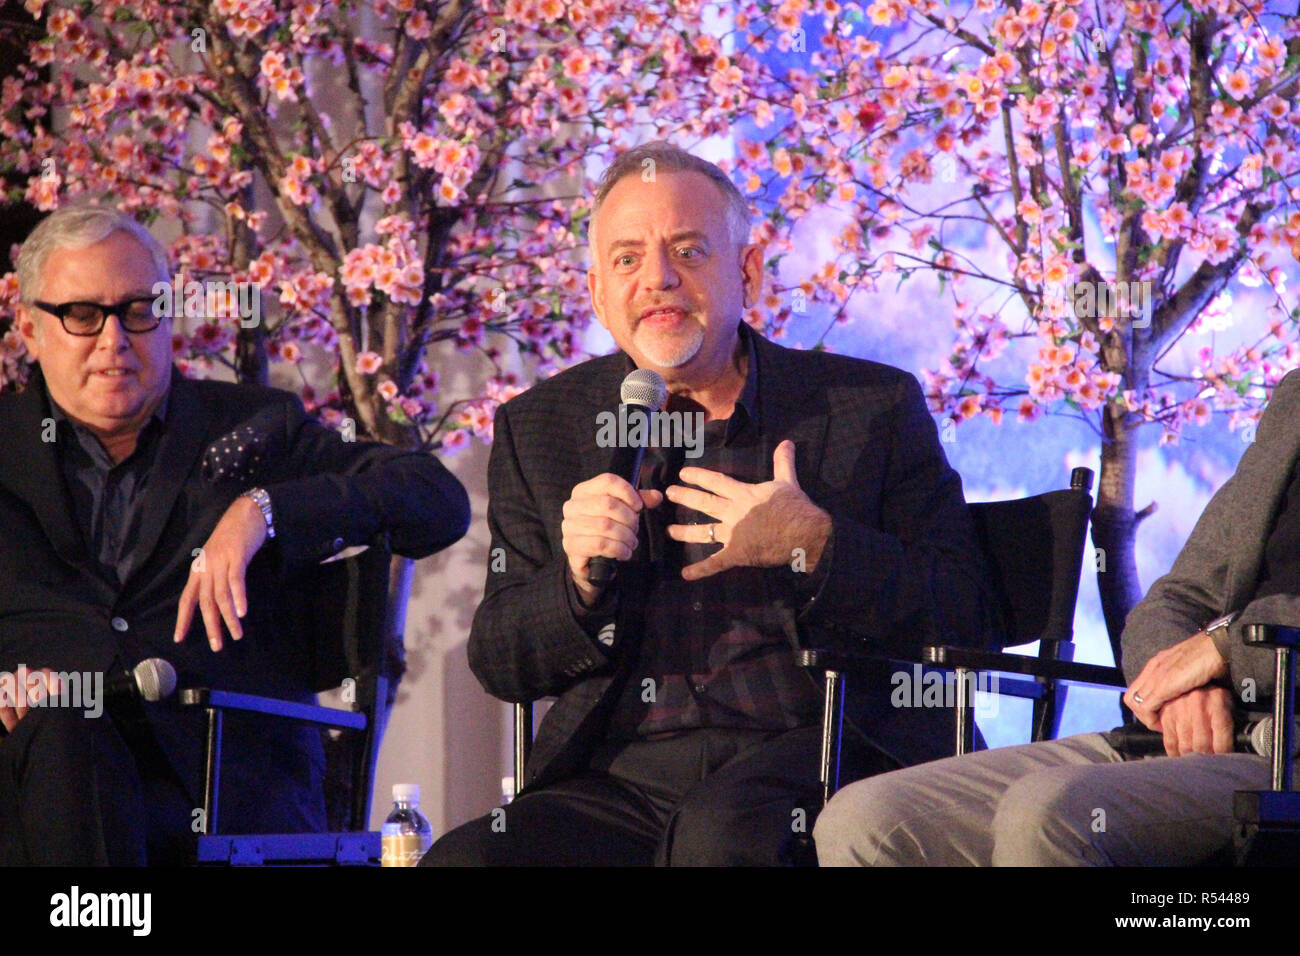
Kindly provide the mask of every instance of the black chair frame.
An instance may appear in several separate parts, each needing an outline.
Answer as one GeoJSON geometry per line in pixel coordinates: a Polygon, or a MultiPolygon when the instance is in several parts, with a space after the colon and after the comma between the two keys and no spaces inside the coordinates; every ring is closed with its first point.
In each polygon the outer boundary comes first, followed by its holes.
{"type": "MultiPolygon", "coordinates": [[[[917,664],[941,674],[954,674],[957,724],[954,753],[969,753],[974,739],[974,702],[971,692],[978,674],[999,673],[998,692],[1034,701],[1032,740],[1052,739],[1058,733],[1065,684],[1082,684],[1114,689],[1126,686],[1120,668],[1073,662],[1073,621],[1091,506],[1092,470],[1077,467],[1071,474],[1071,488],[1015,501],[970,504],[980,550],[989,563],[989,575],[1001,624],[1000,645],[1005,648],[1039,641],[1039,657],[952,646],[925,646],[914,660],[857,651],[808,648],[795,653],[798,664],[822,673],[824,695],[821,744],[820,777],[823,805],[838,788],[846,684],[854,672],[878,667],[881,661],[906,668],[917,664]],[[1019,533],[1038,527],[1044,534],[1038,551],[1026,546],[1019,533]],[[1014,521],[1017,534],[1005,533],[1009,522],[1014,521]]],[[[533,710],[531,702],[514,705],[513,769],[517,788],[521,785],[533,738],[533,710]]]]}
{"type": "Polygon", "coordinates": [[[377,865],[380,859],[380,834],[367,832],[375,768],[383,725],[402,671],[400,623],[393,618],[390,575],[391,559],[386,540],[379,539],[361,553],[323,564],[285,597],[318,636],[312,686],[318,691],[336,688],[350,679],[353,701],[347,710],[209,688],[187,688],[178,694],[181,706],[202,709],[207,723],[203,804],[204,830],[197,842],[196,863],[241,865],[327,863],[346,865],[377,865]],[[353,735],[350,745],[337,748],[331,758],[348,751],[349,769],[338,774],[343,780],[326,781],[328,803],[332,784],[347,790],[345,805],[336,800],[328,812],[331,826],[344,829],[327,833],[227,835],[220,832],[220,802],[223,716],[230,712],[257,714],[269,720],[288,720],[353,735]]]}

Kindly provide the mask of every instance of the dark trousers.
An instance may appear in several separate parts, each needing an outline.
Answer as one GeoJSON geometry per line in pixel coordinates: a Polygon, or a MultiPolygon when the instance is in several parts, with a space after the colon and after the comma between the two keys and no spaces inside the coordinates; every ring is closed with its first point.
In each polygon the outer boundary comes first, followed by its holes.
{"type": "MultiPolygon", "coordinates": [[[[511,804],[450,831],[433,845],[420,865],[558,865],[635,866],[780,865],[792,863],[799,838],[809,836],[821,800],[818,779],[820,727],[808,727],[782,733],[712,729],[688,732],[667,739],[606,746],[597,751],[586,773],[533,791],[524,790],[511,804]]],[[[895,760],[845,736],[842,779],[851,780],[897,768],[895,760]]]]}
{"type": "Polygon", "coordinates": [[[0,738],[0,865],[136,865],[181,862],[194,838],[189,826],[192,802],[163,760],[137,738],[141,730],[128,719],[116,720],[107,714],[87,719],[79,709],[30,709],[10,734],[0,738]]]}

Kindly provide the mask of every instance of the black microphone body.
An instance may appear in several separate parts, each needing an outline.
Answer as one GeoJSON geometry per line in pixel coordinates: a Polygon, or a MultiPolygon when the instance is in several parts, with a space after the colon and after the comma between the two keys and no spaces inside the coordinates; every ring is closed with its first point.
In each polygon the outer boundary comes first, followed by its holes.
{"type": "MultiPolygon", "coordinates": [[[[636,490],[640,470],[646,448],[651,440],[653,415],[664,407],[667,397],[667,385],[659,374],[650,369],[635,369],[625,377],[620,389],[621,403],[616,417],[620,427],[609,467],[605,471],[624,479],[636,490]],[[621,426],[626,423],[630,426],[637,416],[642,416],[643,428],[628,427],[625,431],[621,426]],[[628,441],[630,436],[637,436],[640,440],[634,443],[628,441]]],[[[618,563],[615,559],[597,555],[588,561],[588,580],[593,586],[604,589],[616,578],[618,563]]]]}
{"type": "MultiPolygon", "coordinates": [[[[616,447],[612,456],[610,465],[606,471],[624,479],[636,490],[638,477],[646,448],[645,444],[616,447]]],[[[603,588],[612,583],[616,576],[618,563],[615,559],[603,556],[595,556],[588,561],[588,579],[592,585],[603,588]]],[[[620,406],[620,420],[623,420],[625,413],[629,417],[638,414],[646,415],[647,427],[641,431],[648,437],[650,416],[653,410],[637,405],[620,406]]]]}
{"type": "MultiPolygon", "coordinates": [[[[1130,725],[1108,733],[1116,749],[1131,756],[1159,755],[1165,753],[1164,738],[1161,733],[1140,726],[1130,725]]],[[[1271,758],[1273,742],[1273,719],[1270,715],[1236,730],[1234,734],[1234,744],[1237,752],[1250,752],[1271,758]]],[[[1300,736],[1293,737],[1293,756],[1300,741],[1300,736]]]]}

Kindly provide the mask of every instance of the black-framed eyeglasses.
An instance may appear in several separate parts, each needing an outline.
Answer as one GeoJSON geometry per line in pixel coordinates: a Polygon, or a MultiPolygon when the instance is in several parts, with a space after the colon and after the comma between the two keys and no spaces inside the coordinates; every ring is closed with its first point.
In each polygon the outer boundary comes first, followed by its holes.
{"type": "Polygon", "coordinates": [[[116,316],[126,332],[134,334],[148,333],[158,328],[164,318],[160,310],[155,310],[156,295],[128,299],[112,305],[104,305],[87,302],[70,302],[56,305],[39,301],[33,303],[38,307],[58,317],[67,334],[77,336],[99,336],[110,314],[116,316]]]}

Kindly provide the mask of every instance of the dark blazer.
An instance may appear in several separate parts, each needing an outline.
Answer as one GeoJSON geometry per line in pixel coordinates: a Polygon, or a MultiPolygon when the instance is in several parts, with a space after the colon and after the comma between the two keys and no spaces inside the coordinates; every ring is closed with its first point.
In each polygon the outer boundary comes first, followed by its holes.
{"type": "MultiPolygon", "coordinates": [[[[789,610],[785,633],[808,646],[863,646],[904,655],[932,642],[988,646],[991,640],[984,581],[959,476],[948,466],[917,381],[902,371],[876,363],[826,353],[786,349],[753,334],[753,353],[759,365],[760,426],[768,463],[782,439],[795,441],[797,475],[804,491],[833,517],[828,573],[813,601],[797,615],[789,610]]],[[[628,359],[620,353],[581,364],[531,388],[498,409],[489,473],[491,550],[484,598],[475,615],[469,642],[470,667],[489,692],[510,702],[559,697],[539,727],[526,775],[527,786],[541,785],[576,772],[603,733],[606,717],[633,662],[640,608],[636,574],[623,575],[613,652],[592,639],[574,617],[566,590],[567,561],[561,546],[562,507],[576,484],[607,469],[611,452],[596,446],[596,415],[615,405],[628,359]]],[[[906,765],[952,753],[951,713],[890,706],[890,666],[870,678],[850,681],[849,716],[870,741],[906,765]]],[[[646,551],[644,524],[634,561],[646,551]]]]}
{"type": "MultiPolygon", "coordinates": [[[[22,394],[0,396],[0,667],[10,671],[17,665],[89,672],[133,666],[146,657],[159,656],[175,665],[181,686],[207,686],[309,701],[313,638],[276,601],[286,582],[346,546],[365,544],[386,531],[393,552],[419,558],[458,541],[468,527],[469,507],[463,487],[434,457],[373,443],[348,441],[307,416],[298,398],[281,390],[172,377],[165,429],[147,485],[140,551],[147,555],[119,590],[93,572],[55,452],[45,387],[38,369],[22,394]],[[229,505],[242,492],[258,485],[269,490],[277,533],[254,558],[245,577],[249,604],[243,639],[212,652],[198,611],[185,643],[172,643],[178,600],[188,576],[194,550],[202,546],[229,505]],[[212,471],[212,445],[234,432],[249,458],[236,463],[240,478],[212,471]]],[[[223,764],[223,818],[229,833],[247,827],[294,830],[323,826],[320,779],[323,764],[318,733],[276,721],[260,721],[255,728],[230,718],[223,764]]],[[[165,755],[194,795],[200,794],[201,717],[159,704],[148,708],[149,722],[165,755]]]]}

